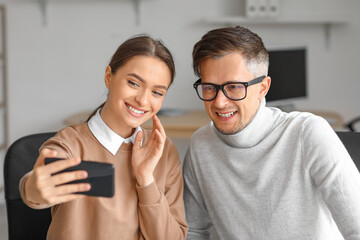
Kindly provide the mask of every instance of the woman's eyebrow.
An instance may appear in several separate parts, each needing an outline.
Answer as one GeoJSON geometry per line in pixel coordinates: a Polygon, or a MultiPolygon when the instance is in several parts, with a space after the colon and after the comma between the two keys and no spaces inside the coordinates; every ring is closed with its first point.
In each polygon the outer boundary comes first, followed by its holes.
{"type": "Polygon", "coordinates": [[[128,75],[136,78],[142,82],[145,83],[145,81],[142,77],[135,73],[129,73],[128,75]]]}
{"type": "MultiPolygon", "coordinates": [[[[128,75],[136,78],[143,83],[147,83],[146,82],[142,77],[135,73],[129,73],[128,75]]],[[[154,85],[155,88],[158,88],[167,90],[167,87],[163,85],[154,85]]]]}

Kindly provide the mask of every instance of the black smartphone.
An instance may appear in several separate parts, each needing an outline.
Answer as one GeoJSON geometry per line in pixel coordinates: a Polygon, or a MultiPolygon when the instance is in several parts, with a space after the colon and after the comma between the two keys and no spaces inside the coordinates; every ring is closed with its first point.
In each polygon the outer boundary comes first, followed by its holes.
{"type": "MultiPolygon", "coordinates": [[[[89,176],[85,179],[77,180],[65,184],[78,183],[88,183],[91,185],[91,189],[86,192],[77,192],[77,194],[83,194],[91,196],[110,197],[114,196],[114,168],[113,164],[91,161],[86,161],[82,160],[80,164],[66,169],[54,174],[59,174],[59,173],[72,171],[79,170],[86,170],[89,176]]],[[[64,160],[64,158],[45,158],[45,164],[51,163],[55,161],[64,160]]]]}

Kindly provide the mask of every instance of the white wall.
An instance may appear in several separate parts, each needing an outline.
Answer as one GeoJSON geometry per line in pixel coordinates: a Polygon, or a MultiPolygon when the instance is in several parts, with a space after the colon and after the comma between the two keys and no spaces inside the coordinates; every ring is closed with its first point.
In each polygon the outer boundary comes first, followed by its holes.
{"type": "MultiPolygon", "coordinates": [[[[223,16],[241,11],[237,0],[141,0],[141,25],[136,25],[136,21],[133,2],[124,0],[50,0],[47,9],[47,26],[43,25],[41,12],[37,1],[12,0],[3,1],[7,8],[8,76],[10,143],[20,137],[31,133],[57,130],[63,126],[63,120],[74,113],[93,109],[105,99],[106,93],[103,81],[104,70],[111,56],[121,42],[134,34],[146,32],[155,37],[160,37],[172,51],[176,60],[177,73],[174,85],[170,89],[164,107],[188,109],[202,108],[202,104],[197,98],[191,84],[196,80],[191,68],[191,53],[193,45],[206,31],[219,26],[202,23],[203,17],[216,16],[223,16]]],[[[348,24],[332,27],[329,50],[325,45],[324,27],[320,25],[251,26],[263,39],[266,45],[307,45],[309,52],[309,99],[300,103],[299,108],[317,109],[337,111],[347,120],[360,114],[360,93],[359,61],[360,51],[360,18],[358,13],[360,9],[360,1],[316,0],[283,0],[281,6],[281,14],[285,16],[302,15],[346,15],[349,19],[348,24]]]]}

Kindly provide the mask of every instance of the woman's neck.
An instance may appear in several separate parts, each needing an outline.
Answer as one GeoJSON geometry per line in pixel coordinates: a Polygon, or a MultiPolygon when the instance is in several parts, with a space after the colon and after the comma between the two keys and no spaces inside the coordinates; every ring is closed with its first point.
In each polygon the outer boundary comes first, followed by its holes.
{"type": "Polygon", "coordinates": [[[102,119],[109,128],[117,134],[125,139],[131,136],[132,136],[135,131],[135,129],[133,128],[128,128],[121,124],[116,117],[111,111],[106,103],[105,103],[104,107],[100,110],[100,115],[102,119]]]}

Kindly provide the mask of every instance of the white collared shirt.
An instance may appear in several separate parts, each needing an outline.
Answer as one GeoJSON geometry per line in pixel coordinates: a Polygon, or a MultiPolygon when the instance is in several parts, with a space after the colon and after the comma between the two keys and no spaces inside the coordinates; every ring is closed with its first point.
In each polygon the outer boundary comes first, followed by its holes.
{"type": "Polygon", "coordinates": [[[110,151],[114,156],[122,144],[123,142],[128,143],[132,142],[133,143],[134,143],[137,132],[142,131],[141,126],[137,127],[133,135],[128,138],[125,139],[110,129],[102,119],[100,115],[100,108],[93,117],[88,121],[88,125],[90,130],[98,141],[109,151],[110,151]]]}

